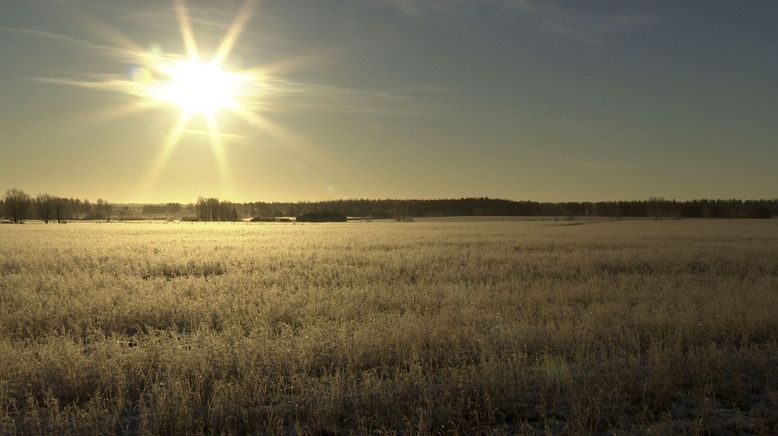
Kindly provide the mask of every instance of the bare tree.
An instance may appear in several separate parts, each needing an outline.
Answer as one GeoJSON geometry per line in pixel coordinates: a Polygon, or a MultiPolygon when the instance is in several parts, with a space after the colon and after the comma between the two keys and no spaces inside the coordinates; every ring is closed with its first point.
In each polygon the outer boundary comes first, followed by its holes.
{"type": "Polygon", "coordinates": [[[9,212],[14,223],[22,223],[26,217],[31,202],[31,198],[29,195],[18,189],[13,188],[6,191],[5,196],[5,202],[8,213],[9,212]]]}
{"type": "Polygon", "coordinates": [[[44,193],[40,193],[35,199],[35,206],[36,206],[39,218],[47,224],[53,216],[54,212],[54,204],[56,198],[44,193]]]}
{"type": "Polygon", "coordinates": [[[127,219],[131,216],[131,211],[129,207],[130,206],[123,206],[119,208],[118,216],[120,221],[123,221],[127,219]]]}
{"type": "Polygon", "coordinates": [[[70,202],[64,198],[55,198],[53,202],[53,209],[54,217],[58,223],[62,223],[66,222],[67,216],[69,212],[69,206],[70,202]]]}
{"type": "Polygon", "coordinates": [[[174,202],[170,202],[166,204],[167,210],[167,214],[172,215],[180,213],[182,207],[181,203],[174,202]]]}
{"type": "Polygon", "coordinates": [[[104,219],[110,222],[110,218],[112,211],[112,206],[106,201],[102,199],[98,199],[94,208],[94,215],[95,219],[104,219]]]}

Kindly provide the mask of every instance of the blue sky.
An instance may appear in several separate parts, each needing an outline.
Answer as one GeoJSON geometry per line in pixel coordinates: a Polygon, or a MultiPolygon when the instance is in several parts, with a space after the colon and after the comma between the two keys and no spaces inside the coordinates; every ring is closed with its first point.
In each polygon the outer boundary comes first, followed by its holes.
{"type": "MultiPolygon", "coordinates": [[[[172,3],[152,1],[33,0],[0,3],[0,154],[0,187],[119,201],[192,201],[199,195],[214,195],[235,200],[316,200],[336,198],[413,198],[483,196],[539,200],[590,200],[664,198],[775,198],[778,181],[778,123],[774,122],[778,113],[778,2],[658,1],[574,1],[492,0],[260,1],[224,68],[275,67],[257,106],[274,129],[261,129],[226,114],[218,114],[229,184],[222,180],[201,121],[194,120],[151,181],[146,176],[180,111],[169,107],[121,116],[111,114],[137,97],[106,86],[84,86],[128,77],[134,65],[127,45],[181,55],[184,50],[172,3]]],[[[202,55],[213,53],[244,2],[189,1],[187,6],[202,55]]]]}

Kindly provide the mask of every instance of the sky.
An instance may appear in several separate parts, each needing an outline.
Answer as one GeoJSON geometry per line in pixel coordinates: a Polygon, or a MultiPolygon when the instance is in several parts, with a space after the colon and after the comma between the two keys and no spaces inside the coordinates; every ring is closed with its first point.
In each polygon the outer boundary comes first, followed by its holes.
{"type": "MultiPolygon", "coordinates": [[[[16,187],[29,192],[121,202],[192,202],[199,196],[214,196],[235,201],[311,201],[344,198],[437,198],[482,197],[548,201],[778,197],[778,1],[698,1],[384,0],[295,0],[229,1],[12,0],[0,2],[0,189],[16,187]],[[152,59],[186,59],[189,46],[182,37],[182,16],[186,17],[202,61],[225,55],[219,70],[243,75],[235,106],[197,111],[149,92],[138,71],[156,71],[152,59]],[[231,29],[233,45],[219,51],[231,29]]],[[[217,78],[184,90],[193,95],[221,85],[217,78]]]]}

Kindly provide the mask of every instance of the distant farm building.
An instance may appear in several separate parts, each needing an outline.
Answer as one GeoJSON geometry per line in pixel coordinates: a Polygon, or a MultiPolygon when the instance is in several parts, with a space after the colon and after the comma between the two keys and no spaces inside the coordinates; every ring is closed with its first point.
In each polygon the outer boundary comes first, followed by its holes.
{"type": "Polygon", "coordinates": [[[323,212],[318,212],[314,213],[307,213],[299,216],[295,219],[299,222],[346,222],[348,218],[344,215],[339,213],[323,212]]]}

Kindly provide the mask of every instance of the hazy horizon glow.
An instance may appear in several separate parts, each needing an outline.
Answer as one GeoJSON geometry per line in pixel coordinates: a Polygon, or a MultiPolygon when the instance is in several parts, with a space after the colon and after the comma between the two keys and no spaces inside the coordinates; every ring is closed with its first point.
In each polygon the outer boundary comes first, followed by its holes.
{"type": "Polygon", "coordinates": [[[432,198],[487,197],[543,201],[571,201],[664,198],[775,198],[778,127],[774,102],[778,100],[778,54],[772,46],[778,31],[769,18],[778,15],[778,3],[678,2],[493,0],[469,1],[400,0],[312,2],[224,0],[216,7],[208,1],[33,0],[0,5],[0,55],[8,60],[0,74],[0,188],[18,187],[28,192],[105,199],[118,203],[190,202],[202,195],[241,201],[312,201],[345,198],[432,198]]]}

